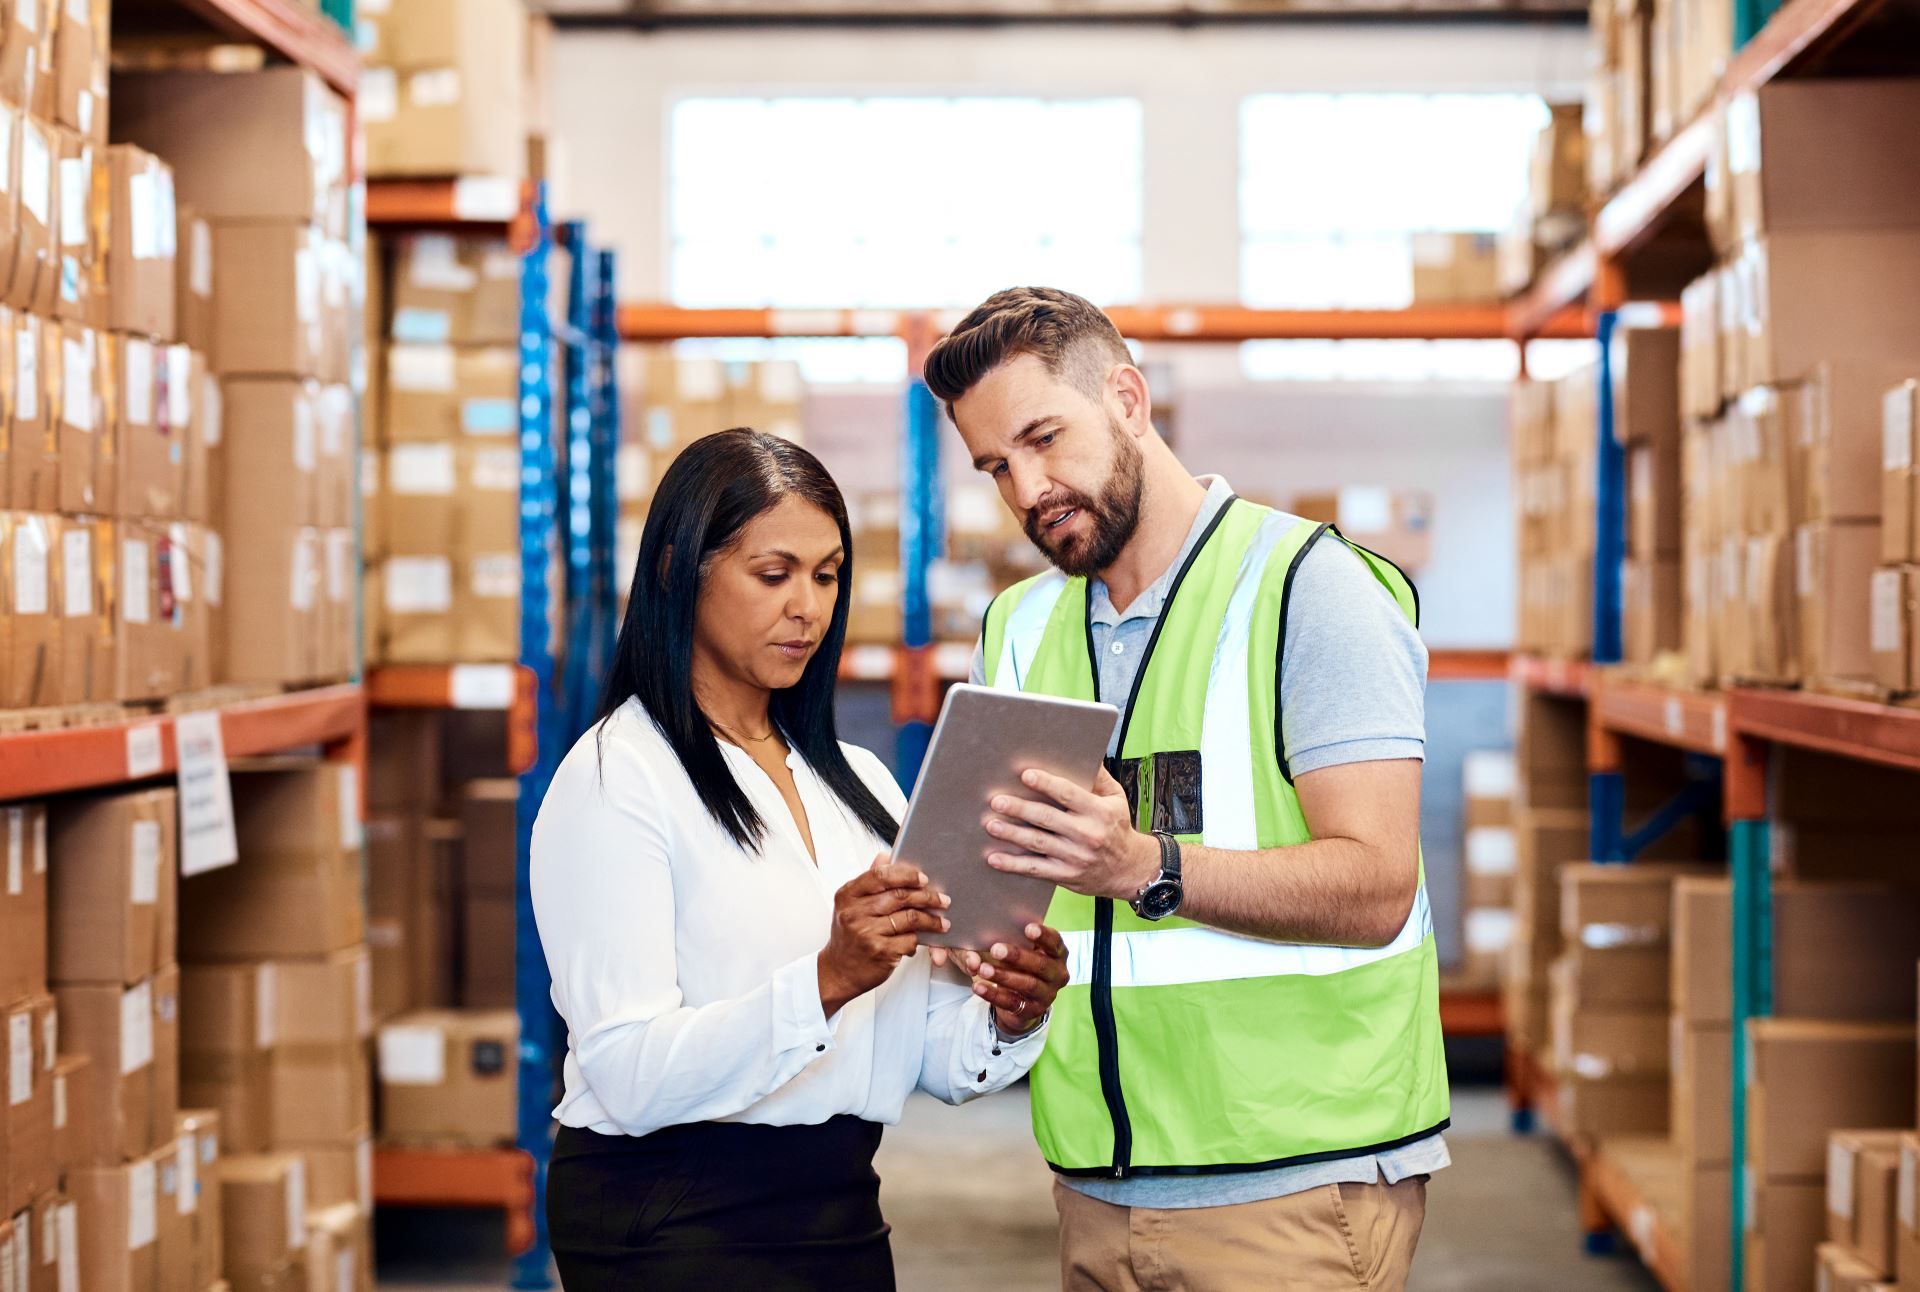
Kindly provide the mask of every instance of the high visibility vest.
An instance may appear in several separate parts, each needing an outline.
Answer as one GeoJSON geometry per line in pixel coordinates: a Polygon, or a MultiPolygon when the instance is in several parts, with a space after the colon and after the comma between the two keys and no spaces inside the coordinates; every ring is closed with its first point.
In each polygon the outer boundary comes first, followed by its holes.
{"type": "MultiPolygon", "coordinates": [[[[1057,890],[1046,916],[1068,943],[1072,980],[1054,1006],[1047,1045],[1031,1075],[1036,1142],[1051,1165],[1064,1174],[1115,1177],[1252,1171],[1382,1151],[1442,1130],[1449,1119],[1432,922],[1422,867],[1412,911],[1398,935],[1379,949],[1287,944],[1245,937],[1177,917],[1144,922],[1124,903],[1057,890]]],[[[983,645],[988,685],[1071,698],[1102,699],[1124,706],[1119,756],[1108,763],[1134,803],[1137,825],[1214,848],[1248,851],[1306,843],[1311,837],[1285,765],[1279,730],[1279,683],[1289,590],[1300,560],[1331,529],[1236,499],[1222,509],[1174,579],[1130,697],[1098,696],[1085,580],[1049,571],[1006,590],[987,611],[983,645]]],[[[1417,625],[1417,595],[1389,561],[1349,544],[1417,625]]]]}

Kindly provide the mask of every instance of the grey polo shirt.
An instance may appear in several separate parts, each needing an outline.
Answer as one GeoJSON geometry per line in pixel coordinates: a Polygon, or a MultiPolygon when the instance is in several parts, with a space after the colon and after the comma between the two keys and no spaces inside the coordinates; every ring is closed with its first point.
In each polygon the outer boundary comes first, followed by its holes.
{"type": "MultiPolygon", "coordinates": [[[[1315,544],[1295,573],[1286,629],[1281,687],[1282,737],[1294,776],[1338,764],[1423,757],[1426,649],[1392,597],[1355,554],[1338,542],[1315,544]]],[[[1098,1200],[1130,1207],[1179,1208],[1227,1205],[1279,1197],[1334,1183],[1392,1182],[1445,1168],[1451,1160],[1442,1134],[1436,1134],[1383,1153],[1248,1173],[1113,1180],[1094,1177],[1062,1177],[1067,1185],[1098,1200]]],[[[1180,551],[1165,571],[1124,610],[1114,607],[1103,580],[1089,584],[1092,635],[1101,699],[1124,707],[1175,575],[1217,513],[1233,495],[1224,478],[1202,476],[1208,493],[1180,551]]],[[[977,643],[971,673],[974,683],[985,681],[984,646],[977,643]]],[[[1118,754],[1118,728],[1109,754],[1118,754]]]]}

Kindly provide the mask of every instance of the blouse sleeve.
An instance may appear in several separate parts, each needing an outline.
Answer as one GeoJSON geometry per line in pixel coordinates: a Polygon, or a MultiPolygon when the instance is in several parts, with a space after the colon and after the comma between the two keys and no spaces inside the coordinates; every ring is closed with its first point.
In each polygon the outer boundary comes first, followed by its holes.
{"type": "Polygon", "coordinates": [[[739,997],[690,1008],[684,1003],[677,981],[670,845],[657,795],[639,755],[616,739],[607,739],[601,766],[565,767],[541,808],[532,839],[531,884],[536,917],[552,977],[554,1004],[567,1022],[574,1054],[585,1082],[610,1118],[629,1135],[736,1114],[788,1083],[835,1045],[833,1022],[823,1014],[813,953],[780,967],[769,982],[739,997]]]}
{"type": "MultiPolygon", "coordinates": [[[[950,1104],[958,1104],[1014,1083],[1031,1068],[1044,1046],[1046,1022],[1017,1040],[1004,1040],[997,1034],[987,1002],[973,994],[969,978],[950,963],[946,968],[930,967],[929,993],[918,1088],[950,1104]]],[[[870,751],[847,745],[849,760],[897,823],[904,819],[907,801],[897,782],[870,751]]],[[[916,954],[928,956],[924,948],[916,954]]]]}

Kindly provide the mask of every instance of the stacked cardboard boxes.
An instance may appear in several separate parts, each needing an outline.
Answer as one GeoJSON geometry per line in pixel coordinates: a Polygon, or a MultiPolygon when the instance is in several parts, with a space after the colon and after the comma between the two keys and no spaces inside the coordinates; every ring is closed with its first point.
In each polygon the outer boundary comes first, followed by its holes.
{"type": "Polygon", "coordinates": [[[1577,240],[1586,230],[1586,143],[1582,125],[1582,105],[1551,105],[1549,121],[1538,134],[1531,159],[1528,195],[1517,211],[1512,225],[1499,236],[1497,251],[1499,285],[1503,295],[1517,294],[1529,284],[1554,254],[1577,240]]]}
{"type": "Polygon", "coordinates": [[[1680,338],[1676,329],[1627,328],[1616,331],[1612,342],[1613,432],[1624,450],[1627,482],[1627,559],[1622,570],[1624,659],[1635,664],[1652,665],[1681,646],[1681,447],[1679,405],[1680,338]]]}
{"type": "Polygon", "coordinates": [[[1518,851],[1515,823],[1516,768],[1512,753],[1477,749],[1463,759],[1463,932],[1464,960],[1460,977],[1464,985],[1497,986],[1510,956],[1514,924],[1513,900],[1518,851]]]}
{"type": "Polygon", "coordinates": [[[530,106],[528,16],[520,0],[398,0],[392,4],[359,4],[356,19],[364,66],[357,104],[365,127],[368,171],[374,177],[485,176],[513,182],[526,172],[530,106]]]}
{"type": "Polygon", "coordinates": [[[1875,583],[1875,562],[1896,566],[1907,559],[1882,533],[1886,392],[1920,368],[1919,311],[1904,284],[1920,285],[1920,224],[1914,217],[1913,142],[1895,127],[1920,106],[1920,91],[1910,81],[1777,82],[1735,100],[1721,117],[1708,169],[1707,223],[1720,266],[1683,294],[1687,639],[1689,674],[1697,681],[1758,681],[1864,693],[1907,684],[1904,646],[1905,575],[1875,583]],[[1885,617],[1879,652],[1872,649],[1876,586],[1885,617]]]}
{"type": "Polygon", "coordinates": [[[442,1147],[488,1147],[512,1141],[517,1131],[518,1015],[510,1010],[491,1011],[424,1011],[400,1016],[381,1027],[379,1034],[380,1117],[383,1142],[442,1147]]]}
{"type": "Polygon", "coordinates": [[[1870,643],[1874,683],[1883,697],[1898,697],[1920,691],[1920,506],[1920,473],[1915,470],[1916,427],[1920,427],[1920,383],[1910,378],[1884,393],[1882,408],[1881,539],[1880,564],[1872,574],[1870,601],[1870,643]]]}
{"type": "Polygon", "coordinates": [[[1585,367],[1553,383],[1523,382],[1514,387],[1510,408],[1510,434],[1518,508],[1519,568],[1517,645],[1525,651],[1562,658],[1583,658],[1591,649],[1598,396],[1596,367],[1585,367]]]}
{"type": "Polygon", "coordinates": [[[458,942],[455,871],[461,836],[460,821],[442,816],[443,723],[440,714],[394,711],[375,713],[371,732],[369,778],[370,814],[367,824],[368,936],[372,958],[374,1014],[378,1022],[407,1011],[458,1004],[454,968],[458,942]]]}
{"type": "Polygon", "coordinates": [[[520,258],[502,243],[423,234],[399,243],[385,297],[390,302],[389,345],[379,383],[384,392],[378,439],[377,547],[370,542],[367,555],[374,571],[369,632],[375,658],[387,662],[510,661],[519,658],[520,541],[519,356],[520,258]]]}
{"type": "Polygon", "coordinates": [[[1913,1134],[1909,1128],[1835,1131],[1828,1140],[1826,1179],[1827,1242],[1817,1249],[1821,1285],[1850,1289],[1889,1284],[1897,1277],[1898,1235],[1897,1219],[1900,1146],[1902,1138],[1913,1134]]]}
{"type": "MultiPolygon", "coordinates": [[[[119,615],[138,629],[141,613],[171,613],[207,635],[216,665],[193,676],[290,684],[346,677],[352,670],[352,521],[355,433],[348,381],[357,263],[349,253],[346,105],[309,71],[279,68],[253,73],[151,72],[116,79],[114,135],[138,147],[113,160],[114,175],[127,174],[126,208],[137,217],[152,201],[140,196],[142,176],[181,206],[160,235],[167,269],[128,274],[130,282],[166,302],[164,311],[130,303],[129,321],[159,321],[206,348],[203,362],[190,347],[151,354],[138,337],[102,348],[110,370],[123,372],[123,438],[152,450],[125,453],[124,471],[155,476],[137,488],[128,525],[177,498],[187,521],[202,520],[214,533],[184,532],[186,560],[172,558],[163,530],[146,549],[132,536],[121,543],[122,564],[141,559],[172,582],[143,596],[134,574],[122,569],[119,615]],[[196,591],[250,613],[196,617],[176,604],[196,591]],[[173,172],[154,172],[142,149],[166,160],[173,172]],[[160,478],[166,463],[186,479],[160,478]]],[[[155,674],[142,693],[163,695],[178,674],[155,674]]]]}
{"type": "Polygon", "coordinates": [[[1412,280],[1412,302],[1418,306],[1493,303],[1501,298],[1498,240],[1490,233],[1415,233],[1411,238],[1412,280]]]}
{"type": "Polygon", "coordinates": [[[1516,781],[1512,821],[1514,852],[1511,942],[1503,985],[1503,1009],[1510,1046],[1531,1053],[1545,1051],[1550,1039],[1549,965],[1561,954],[1560,875],[1563,866],[1589,857],[1584,708],[1579,704],[1531,692],[1523,697],[1516,748],[1516,781]]]}

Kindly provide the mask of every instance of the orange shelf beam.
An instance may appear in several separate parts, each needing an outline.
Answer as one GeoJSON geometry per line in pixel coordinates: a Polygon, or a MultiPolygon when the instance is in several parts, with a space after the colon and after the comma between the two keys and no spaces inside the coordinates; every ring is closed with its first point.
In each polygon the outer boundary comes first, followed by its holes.
{"type": "Polygon", "coordinates": [[[1591,337],[1593,332],[1580,307],[1587,299],[1596,278],[1597,258],[1592,241],[1584,240],[1551,262],[1525,294],[1510,303],[1507,308],[1505,328],[1508,335],[1519,341],[1560,334],[1554,331],[1557,322],[1578,316],[1581,329],[1576,335],[1591,337]]]}
{"type": "Polygon", "coordinates": [[[1497,1037],[1504,1033],[1504,1017],[1499,992],[1494,990],[1474,991],[1447,989],[1444,985],[1438,998],[1443,1035],[1462,1037],[1497,1037]]]}
{"type": "Polygon", "coordinates": [[[1804,692],[1740,689],[1731,693],[1728,722],[1742,736],[1920,772],[1920,710],[1804,692]]]}
{"type": "MultiPolygon", "coordinates": [[[[157,714],[99,726],[0,735],[0,801],[125,783],[134,777],[168,775],[177,769],[173,714],[157,714]],[[130,766],[130,758],[145,760],[138,766],[130,766]]],[[[365,733],[366,703],[359,685],[342,685],[299,691],[221,706],[223,745],[228,758],[262,755],[311,745],[327,746],[359,741],[365,733]]]]}
{"type": "MultiPolygon", "coordinates": [[[[1684,1275],[1681,1248],[1667,1218],[1658,1210],[1623,1164],[1624,1155],[1630,1151],[1629,1143],[1622,1140],[1618,1156],[1604,1140],[1587,1153],[1581,1162],[1581,1191],[1633,1245],[1644,1265],[1666,1292],[1690,1292],[1684,1275]]],[[[1676,1154],[1672,1167],[1677,1171],[1679,1164],[1676,1154]]]]}
{"type": "Polygon", "coordinates": [[[1592,685],[1592,666],[1585,661],[1574,661],[1517,655],[1512,658],[1509,676],[1512,680],[1529,690],[1570,699],[1585,699],[1589,697],[1592,685]]]}
{"type": "Polygon", "coordinates": [[[183,4],[219,28],[259,44],[279,56],[316,72],[341,94],[351,96],[355,93],[361,61],[343,29],[319,13],[293,0],[182,0],[183,4]]]}
{"type": "MultiPolygon", "coordinates": [[[[1138,341],[1232,342],[1268,339],[1511,339],[1506,306],[1496,304],[1376,310],[1262,310],[1230,305],[1198,306],[1114,307],[1106,311],[1123,334],[1138,341]]],[[[627,342],[662,341],[696,337],[890,337],[906,335],[913,320],[930,316],[943,331],[960,318],[958,311],[714,309],[686,309],[665,305],[628,304],[618,310],[619,333],[627,342]]],[[[1536,336],[1589,337],[1593,334],[1582,310],[1563,310],[1544,321],[1536,336]]]]}
{"type": "Polygon", "coordinates": [[[1511,653],[1505,650],[1493,649],[1455,649],[1437,648],[1429,651],[1428,670],[1428,681],[1483,680],[1500,680],[1509,676],[1512,666],[1511,653]]]}
{"type": "Polygon", "coordinates": [[[532,767],[537,755],[537,676],[528,668],[515,664],[454,664],[450,665],[386,665],[370,670],[366,682],[368,704],[375,708],[498,711],[508,714],[508,767],[517,775],[532,767]]]}
{"type": "Polygon", "coordinates": [[[508,180],[482,176],[457,179],[374,179],[367,183],[366,216],[370,227],[451,227],[504,230],[521,215],[525,205],[521,184],[508,180]]]}
{"type": "Polygon", "coordinates": [[[1593,722],[1604,731],[1716,756],[1724,755],[1728,747],[1729,715],[1725,693],[1686,691],[1652,685],[1614,681],[1602,674],[1593,692],[1593,722]]]}
{"type": "Polygon", "coordinates": [[[534,1240],[534,1160],[520,1149],[425,1149],[382,1146],[375,1151],[373,1177],[375,1205],[501,1209],[506,1214],[508,1254],[526,1251],[534,1240]]]}

